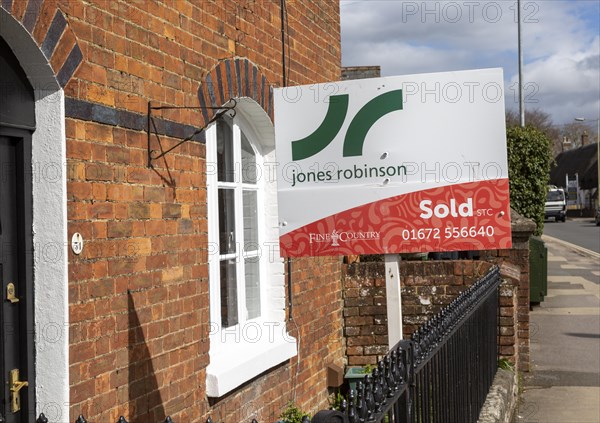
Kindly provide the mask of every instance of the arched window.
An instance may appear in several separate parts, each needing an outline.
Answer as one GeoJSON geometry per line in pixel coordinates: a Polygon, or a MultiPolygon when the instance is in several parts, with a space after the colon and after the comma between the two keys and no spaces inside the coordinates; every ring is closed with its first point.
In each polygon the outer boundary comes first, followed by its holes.
{"type": "Polygon", "coordinates": [[[296,340],[287,335],[285,320],[284,266],[279,254],[274,139],[273,126],[261,107],[252,100],[244,98],[238,101],[235,117],[223,116],[207,129],[206,135],[209,285],[210,293],[210,364],[207,370],[207,395],[218,397],[296,354],[296,340]]]}
{"type": "Polygon", "coordinates": [[[211,278],[219,281],[211,288],[220,290],[220,326],[227,328],[261,316],[261,250],[260,241],[264,239],[262,232],[264,212],[262,201],[264,194],[262,186],[266,181],[259,181],[257,177],[258,169],[262,168],[262,156],[249,141],[247,135],[236,121],[228,117],[224,117],[216,122],[215,134],[216,166],[216,180],[211,181],[211,194],[216,194],[216,206],[211,221],[218,219],[218,225],[209,225],[212,232],[210,249],[219,258],[211,261],[211,278]]]}

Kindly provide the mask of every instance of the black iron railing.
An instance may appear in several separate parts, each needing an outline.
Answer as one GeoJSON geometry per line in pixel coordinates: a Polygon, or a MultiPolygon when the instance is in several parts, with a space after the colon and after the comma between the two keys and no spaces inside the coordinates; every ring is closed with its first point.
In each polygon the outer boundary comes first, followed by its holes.
{"type": "MultiPolygon", "coordinates": [[[[322,410],[312,418],[312,423],[457,423],[467,423],[476,422],[497,370],[498,346],[497,347],[499,269],[495,266],[488,274],[464,291],[450,304],[415,332],[409,340],[401,341],[380,361],[370,375],[365,376],[365,382],[359,382],[356,391],[350,390],[347,401],[343,401],[341,411],[322,410]]],[[[36,423],[48,423],[48,419],[41,415],[36,423]]],[[[79,416],[75,423],[86,423],[84,416],[79,416]]],[[[117,423],[127,423],[122,416],[117,423]]],[[[168,416],[164,423],[174,423],[168,416]]],[[[307,416],[302,422],[311,423],[307,416]]],[[[210,417],[206,423],[213,423],[210,417]]]]}
{"type": "Polygon", "coordinates": [[[498,352],[497,342],[499,269],[495,267],[485,276],[459,295],[453,302],[432,318],[412,335],[410,340],[399,342],[378,364],[376,369],[357,386],[357,392],[351,391],[347,403],[342,405],[342,411],[348,419],[337,420],[353,423],[372,422],[405,423],[463,423],[476,422],[496,372],[498,352]]]}
{"type": "MultiPolygon", "coordinates": [[[[49,419],[48,419],[42,412],[36,420],[36,423],[51,423],[49,419]]],[[[84,416],[80,415],[75,421],[75,423],[88,423],[84,416]]],[[[128,423],[126,419],[122,416],[120,416],[116,423],[128,423]]],[[[162,423],[174,423],[174,422],[169,415],[162,423]]]]}

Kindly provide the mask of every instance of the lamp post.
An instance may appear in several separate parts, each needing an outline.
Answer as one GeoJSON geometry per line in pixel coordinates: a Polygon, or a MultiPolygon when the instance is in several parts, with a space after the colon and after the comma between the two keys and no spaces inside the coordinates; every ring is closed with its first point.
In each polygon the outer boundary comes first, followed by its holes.
{"type": "Polygon", "coordinates": [[[525,112],[523,90],[523,57],[522,40],[521,17],[521,4],[520,0],[517,0],[517,19],[518,41],[518,84],[519,102],[519,106],[520,126],[523,127],[525,126],[525,112]]]}
{"type": "Polygon", "coordinates": [[[597,169],[598,173],[597,190],[597,195],[598,201],[596,206],[600,205],[600,119],[588,119],[580,117],[573,120],[580,122],[591,121],[595,121],[597,124],[597,169]]]}

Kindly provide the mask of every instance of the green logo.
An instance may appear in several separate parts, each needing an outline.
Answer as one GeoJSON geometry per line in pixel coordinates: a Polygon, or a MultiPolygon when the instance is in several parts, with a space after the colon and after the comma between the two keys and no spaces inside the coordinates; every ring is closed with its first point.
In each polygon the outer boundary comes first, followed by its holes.
{"type": "MultiPolygon", "coordinates": [[[[382,117],[394,111],[402,110],[403,106],[402,97],[402,90],[395,90],[380,95],[371,100],[360,109],[349,125],[343,144],[343,157],[361,156],[366,136],[371,127],[382,117]]],[[[328,110],[322,123],[312,134],[302,139],[292,142],[292,157],[294,161],[305,159],[318,153],[330,144],[339,132],[346,118],[349,100],[349,94],[330,96],[328,110]]]]}

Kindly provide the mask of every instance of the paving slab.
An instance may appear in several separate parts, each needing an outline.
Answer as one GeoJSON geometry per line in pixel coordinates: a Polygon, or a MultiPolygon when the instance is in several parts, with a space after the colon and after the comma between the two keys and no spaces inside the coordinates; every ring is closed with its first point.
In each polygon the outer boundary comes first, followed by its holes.
{"type": "Polygon", "coordinates": [[[534,307],[530,314],[530,345],[531,371],[522,375],[522,388],[514,423],[600,423],[600,261],[597,254],[587,252],[579,248],[571,248],[569,244],[545,238],[548,255],[548,295],[540,305],[534,307]]]}
{"type": "Polygon", "coordinates": [[[565,387],[556,387],[538,388],[532,387],[527,389],[526,397],[521,396],[521,400],[517,414],[516,422],[541,423],[600,423],[600,408],[598,404],[600,393],[600,387],[565,387]]]}

